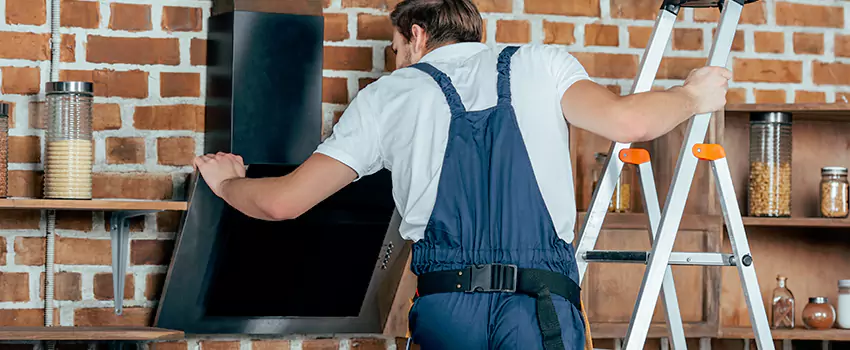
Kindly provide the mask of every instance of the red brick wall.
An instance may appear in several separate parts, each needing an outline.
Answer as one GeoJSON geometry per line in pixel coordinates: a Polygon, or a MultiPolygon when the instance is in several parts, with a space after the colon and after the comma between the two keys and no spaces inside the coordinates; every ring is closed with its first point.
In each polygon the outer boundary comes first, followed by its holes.
{"type": "MultiPolygon", "coordinates": [[[[94,81],[96,89],[94,118],[96,161],[95,196],[100,198],[179,199],[192,157],[202,149],[206,33],[211,1],[135,0],[131,2],[62,0],[61,78],[94,81]]],[[[850,2],[834,0],[763,0],[746,8],[730,62],[735,72],[730,102],[846,102],[850,95],[850,2]]],[[[125,300],[126,314],[117,318],[112,312],[108,213],[58,212],[56,323],[65,326],[150,324],[169,259],[178,218],[174,212],[154,215],[135,221],[125,300]]],[[[568,45],[594,78],[617,92],[627,93],[651,32],[659,0],[475,0],[485,17],[485,40],[488,44],[537,43],[568,45]]],[[[38,198],[41,194],[44,83],[49,79],[49,20],[47,0],[0,0],[0,100],[13,103],[11,150],[10,195],[38,198]]],[[[386,14],[400,0],[325,0],[324,130],[327,134],[355,93],[395,67],[389,46],[392,30],[386,14]]],[[[44,220],[38,211],[0,210],[0,326],[42,324],[43,304],[44,220]]],[[[659,88],[679,84],[689,70],[705,63],[718,11],[684,9],[656,83],[659,88]]],[[[201,348],[284,348],[290,345],[307,349],[384,348],[383,341],[350,339],[304,340],[297,338],[281,342],[252,342],[248,338],[229,342],[200,342],[201,348]]],[[[164,346],[185,349],[187,343],[164,346]]],[[[187,346],[194,348],[199,342],[191,339],[187,346]]]]}

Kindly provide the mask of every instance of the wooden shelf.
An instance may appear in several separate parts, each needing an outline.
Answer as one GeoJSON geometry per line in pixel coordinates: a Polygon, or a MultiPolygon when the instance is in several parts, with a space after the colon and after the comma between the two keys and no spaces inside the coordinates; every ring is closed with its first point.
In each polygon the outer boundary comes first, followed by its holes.
{"type": "Polygon", "coordinates": [[[780,227],[801,227],[824,228],[845,228],[850,227],[850,219],[810,218],[779,218],[757,217],[743,217],[744,226],[780,227]]]}
{"type": "Polygon", "coordinates": [[[844,103],[809,103],[807,104],[731,104],[726,106],[726,116],[739,117],[749,117],[749,112],[763,112],[776,111],[791,112],[794,120],[803,119],[810,120],[833,121],[850,121],[850,104],[844,103]]]}
{"type": "MultiPolygon", "coordinates": [[[[771,330],[772,338],[776,340],[780,339],[803,340],[821,340],[844,341],[850,341],[850,330],[839,329],[817,330],[810,330],[803,328],[799,328],[791,330],[771,330]]],[[[728,339],[754,339],[753,328],[737,327],[733,328],[724,328],[720,330],[719,338],[728,339]]]]}
{"type": "Polygon", "coordinates": [[[0,199],[0,209],[52,209],[75,210],[105,211],[126,210],[152,210],[175,211],[183,211],[187,210],[187,203],[182,201],[159,201],[137,200],[110,200],[104,199],[82,200],[42,199],[16,198],[0,199]]]}
{"type": "Polygon", "coordinates": [[[179,331],[150,327],[0,327],[0,340],[116,340],[140,341],[153,340],[175,340],[184,338],[184,333],[179,331]]]}

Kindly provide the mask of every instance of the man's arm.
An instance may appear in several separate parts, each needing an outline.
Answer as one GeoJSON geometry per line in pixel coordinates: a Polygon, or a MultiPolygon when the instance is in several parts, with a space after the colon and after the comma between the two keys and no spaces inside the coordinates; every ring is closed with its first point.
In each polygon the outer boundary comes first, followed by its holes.
{"type": "Polygon", "coordinates": [[[356,172],[341,162],[320,153],[315,153],[291,173],[282,177],[259,178],[255,179],[245,178],[245,169],[241,157],[230,154],[220,153],[216,155],[207,155],[196,158],[195,164],[214,193],[222,198],[233,207],[248,216],[262,220],[277,221],[296,218],[308,210],[355,180],[357,176],[356,172]]]}
{"type": "Polygon", "coordinates": [[[604,87],[589,80],[582,80],[575,83],[564,93],[561,103],[565,118],[574,125],[614,141],[627,143],[652,140],[665,134],[695,114],[714,112],[723,108],[726,102],[725,97],[728,86],[728,81],[732,76],[728,69],[716,67],[704,67],[691,72],[683,85],[674,87],[665,91],[656,91],[620,96],[616,95],[604,87]]]}

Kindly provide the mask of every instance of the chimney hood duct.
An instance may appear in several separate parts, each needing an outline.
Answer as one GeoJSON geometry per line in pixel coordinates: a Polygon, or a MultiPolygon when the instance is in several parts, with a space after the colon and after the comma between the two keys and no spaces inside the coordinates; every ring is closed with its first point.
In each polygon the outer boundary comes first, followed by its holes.
{"type": "MultiPolygon", "coordinates": [[[[295,220],[270,222],[252,219],[238,212],[213,194],[201,177],[196,175],[190,185],[189,209],[184,215],[155,320],[155,327],[181,330],[189,334],[287,334],[382,333],[398,282],[404,269],[409,248],[398,234],[399,216],[394,210],[389,172],[383,171],[353,183],[295,220]]],[[[233,10],[216,14],[209,19],[205,152],[231,152],[242,155],[248,167],[247,177],[281,176],[290,172],[312,154],[321,139],[323,20],[321,15],[267,12],[274,2],[264,1],[263,12],[240,10],[238,0],[233,10]]]]}

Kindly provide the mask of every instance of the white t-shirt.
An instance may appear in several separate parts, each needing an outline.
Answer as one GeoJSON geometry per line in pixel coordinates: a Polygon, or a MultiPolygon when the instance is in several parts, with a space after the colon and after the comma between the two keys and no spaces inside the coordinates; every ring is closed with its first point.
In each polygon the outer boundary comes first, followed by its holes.
{"type": "MultiPolygon", "coordinates": [[[[349,166],[362,178],[385,168],[391,171],[394,201],[402,219],[400,230],[402,237],[415,241],[424,237],[424,231],[434,206],[449,132],[450,111],[443,93],[432,77],[417,69],[405,68],[383,77],[359,92],[334,128],[332,134],[316,150],[349,166]]],[[[573,241],[576,210],[567,125],[560,102],[565,91],[575,82],[589,78],[580,63],[563,47],[544,45],[525,45],[513,56],[511,78],[512,97],[519,125],[539,187],[559,237],[568,242],[573,241]]],[[[441,47],[427,54],[421,61],[429,63],[449,76],[468,111],[487,109],[497,104],[497,60],[502,48],[492,48],[480,43],[461,43],[441,47]]]]}

